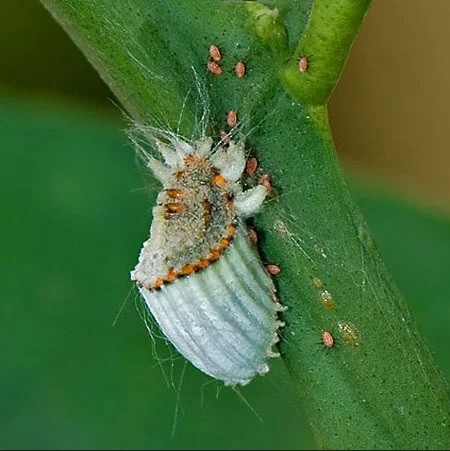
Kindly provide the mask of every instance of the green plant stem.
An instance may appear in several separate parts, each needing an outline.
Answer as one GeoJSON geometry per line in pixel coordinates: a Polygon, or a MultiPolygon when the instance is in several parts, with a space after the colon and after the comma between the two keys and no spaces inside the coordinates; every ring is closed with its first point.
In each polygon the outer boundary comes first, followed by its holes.
{"type": "Polygon", "coordinates": [[[321,105],[325,104],[334,89],[343,69],[351,47],[370,5],[370,0],[318,0],[314,2],[308,22],[289,63],[282,73],[282,79],[285,85],[300,102],[321,105]],[[306,57],[308,61],[308,69],[304,72],[299,71],[298,62],[301,57],[306,57]]]}
{"type": "Polygon", "coordinates": [[[208,131],[216,137],[224,126],[227,110],[236,110],[247,135],[247,146],[260,159],[260,167],[269,172],[273,180],[274,194],[256,219],[263,256],[267,262],[279,264],[283,272],[276,278],[280,300],[288,309],[284,316],[286,324],[280,348],[300,394],[304,399],[319,445],[324,448],[347,449],[413,449],[450,447],[448,387],[418,331],[402,298],[379,256],[347,187],[336,157],[328,124],[325,104],[341,72],[349,50],[369,5],[367,0],[327,0],[280,2],[279,11],[255,2],[143,0],[42,0],[86,54],[135,120],[162,123],[191,137],[196,131],[199,102],[185,94],[196,90],[200,77],[208,90],[211,119],[208,131]],[[218,76],[207,73],[208,47],[217,42],[223,50],[223,74],[218,76]],[[323,349],[320,336],[325,329],[335,335],[336,347],[323,349]],[[235,78],[233,68],[238,59],[247,62],[247,73],[244,79],[235,78]],[[303,73],[298,72],[298,58],[304,55],[310,59],[310,67],[303,73]]]}
{"type": "Polygon", "coordinates": [[[305,108],[287,98],[282,109],[277,105],[278,117],[258,136],[257,145],[261,152],[261,165],[271,168],[275,187],[282,187],[257,220],[258,230],[263,230],[262,243],[267,261],[280,265],[282,272],[277,278],[280,297],[288,309],[284,315],[286,326],[280,348],[300,395],[304,400],[319,446],[325,449],[401,449],[446,448],[449,443],[449,400],[447,383],[434,364],[431,352],[422,339],[402,297],[381,259],[341,174],[332,143],[321,131],[328,126],[325,108],[305,108]],[[316,142],[312,142],[312,133],[305,139],[304,127],[298,125],[307,117],[316,129],[316,142]],[[321,340],[323,331],[329,331],[335,338],[336,346],[326,350],[321,340]],[[293,132],[273,139],[273,135],[282,123],[293,132]],[[354,336],[349,336],[338,327],[342,322],[354,326],[354,336]],[[325,289],[333,300],[323,295],[325,289]],[[319,278],[324,287],[317,288],[319,278]],[[293,147],[288,142],[297,142],[293,147]]]}

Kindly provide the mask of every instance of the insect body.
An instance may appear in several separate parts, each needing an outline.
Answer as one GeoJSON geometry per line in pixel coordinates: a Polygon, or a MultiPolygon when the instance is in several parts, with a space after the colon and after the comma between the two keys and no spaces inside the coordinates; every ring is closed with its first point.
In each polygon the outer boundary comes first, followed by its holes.
{"type": "Polygon", "coordinates": [[[218,62],[221,60],[221,53],[219,48],[215,45],[211,45],[209,49],[210,55],[213,61],[218,62]]]}
{"type": "Polygon", "coordinates": [[[242,78],[244,77],[246,72],[246,68],[244,62],[242,61],[238,61],[235,66],[235,72],[238,78],[242,78]]]}
{"type": "Polygon", "coordinates": [[[308,70],[309,64],[308,59],[304,56],[300,58],[298,64],[299,71],[302,73],[306,72],[308,70]]]}
{"type": "Polygon", "coordinates": [[[144,244],[137,264],[131,275],[164,334],[185,357],[205,373],[229,385],[246,384],[256,375],[269,371],[268,358],[276,355],[272,351],[280,324],[276,313],[283,308],[274,299],[275,288],[271,279],[261,262],[254,245],[249,239],[244,220],[258,211],[268,191],[262,184],[243,192],[239,182],[246,165],[244,143],[231,141],[227,149],[220,146],[213,147],[210,137],[190,143],[173,136],[168,144],[156,139],[155,144],[165,162],[147,155],[147,163],[163,186],[154,208],[150,237],[144,244]]]}
{"type": "Polygon", "coordinates": [[[207,67],[210,72],[217,75],[221,75],[222,73],[222,69],[217,62],[213,61],[209,61],[207,64],[207,67]]]}
{"type": "Polygon", "coordinates": [[[328,349],[333,347],[335,343],[334,341],[334,337],[332,335],[329,331],[324,331],[322,335],[322,337],[323,345],[328,349]]]}

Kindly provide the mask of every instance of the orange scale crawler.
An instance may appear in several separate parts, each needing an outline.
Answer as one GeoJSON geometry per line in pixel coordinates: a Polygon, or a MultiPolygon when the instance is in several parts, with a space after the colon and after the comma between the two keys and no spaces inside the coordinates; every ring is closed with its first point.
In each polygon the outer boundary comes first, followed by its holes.
{"type": "Polygon", "coordinates": [[[323,343],[324,346],[329,349],[333,347],[335,343],[334,339],[332,335],[329,331],[324,331],[322,335],[322,339],[323,343]]]}
{"type": "Polygon", "coordinates": [[[213,61],[209,61],[207,65],[208,71],[216,75],[221,75],[222,73],[222,68],[217,63],[213,61]]]}
{"type": "Polygon", "coordinates": [[[255,173],[258,166],[258,162],[256,158],[252,157],[248,158],[245,171],[247,175],[251,176],[255,173]]]}
{"type": "Polygon", "coordinates": [[[237,124],[237,113],[234,111],[232,110],[227,113],[227,125],[231,128],[235,127],[237,124]]]}
{"type": "Polygon", "coordinates": [[[299,59],[298,66],[299,70],[301,73],[305,73],[308,69],[309,65],[309,63],[308,59],[304,56],[299,59]]]}
{"type": "Polygon", "coordinates": [[[210,56],[215,62],[219,62],[221,59],[221,53],[219,48],[215,45],[211,45],[209,49],[210,56]]]}
{"type": "Polygon", "coordinates": [[[235,72],[237,77],[240,78],[244,78],[244,77],[246,73],[246,67],[243,61],[238,61],[235,66],[235,72]]]}

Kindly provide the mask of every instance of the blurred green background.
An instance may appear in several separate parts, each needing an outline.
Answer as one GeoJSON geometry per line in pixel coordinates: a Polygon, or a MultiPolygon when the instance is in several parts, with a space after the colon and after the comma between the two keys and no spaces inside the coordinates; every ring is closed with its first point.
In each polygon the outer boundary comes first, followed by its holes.
{"type": "MultiPolygon", "coordinates": [[[[0,33],[0,123],[1,261],[2,300],[0,310],[0,335],[4,357],[0,366],[0,448],[56,449],[87,448],[307,449],[314,446],[308,422],[293,392],[281,361],[274,361],[272,372],[236,392],[210,380],[176,355],[153,326],[154,342],[144,326],[142,306],[128,278],[148,229],[153,196],[123,131],[126,126],[110,92],[37,0],[3,0],[0,33]],[[114,327],[113,322],[123,304],[123,309],[114,327]]],[[[450,309],[449,128],[450,85],[447,78],[450,6],[448,0],[394,0],[374,3],[330,106],[330,116],[337,147],[362,209],[384,257],[446,375],[450,375],[450,357],[448,353],[450,309]]]]}

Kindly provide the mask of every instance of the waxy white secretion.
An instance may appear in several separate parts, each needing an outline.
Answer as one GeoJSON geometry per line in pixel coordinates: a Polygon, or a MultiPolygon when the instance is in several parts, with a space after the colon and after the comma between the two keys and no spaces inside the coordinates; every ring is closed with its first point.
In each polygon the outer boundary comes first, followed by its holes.
{"type": "Polygon", "coordinates": [[[131,273],[132,280],[136,282],[148,308],[163,332],[181,354],[200,370],[228,385],[246,384],[255,376],[269,371],[268,358],[278,355],[271,350],[278,339],[278,330],[281,324],[276,313],[282,309],[275,296],[275,287],[247,233],[245,220],[260,209],[268,190],[262,184],[243,192],[240,183],[246,164],[244,143],[231,141],[227,147],[222,142],[214,147],[211,137],[189,142],[174,134],[165,134],[163,138],[148,137],[164,161],[146,154],[147,165],[163,185],[154,208],[150,236],[141,249],[138,263],[131,273]]]}

